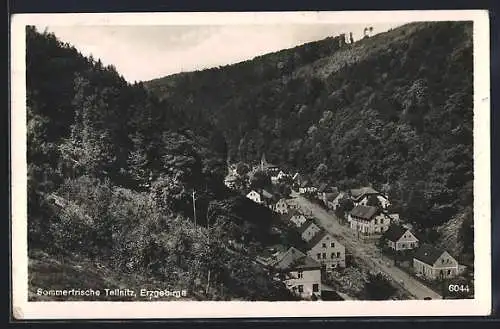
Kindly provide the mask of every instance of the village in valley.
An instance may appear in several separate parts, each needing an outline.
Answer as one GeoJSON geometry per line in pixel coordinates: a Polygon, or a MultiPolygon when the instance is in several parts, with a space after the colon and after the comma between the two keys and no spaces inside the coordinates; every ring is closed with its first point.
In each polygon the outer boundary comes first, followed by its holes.
{"type": "Polygon", "coordinates": [[[266,249],[255,261],[263,266],[278,280],[284,283],[298,298],[306,300],[354,300],[367,298],[362,295],[363,288],[369,280],[382,280],[386,285],[378,284],[379,294],[368,299],[436,299],[472,296],[472,285],[466,279],[467,267],[461,264],[447,251],[424,241],[414,229],[412,223],[393,211],[388,195],[369,186],[361,186],[355,189],[340,190],[336,187],[323,183],[315,185],[310,179],[297,172],[292,172],[267,162],[264,153],[260,162],[252,166],[244,163],[229,164],[225,184],[228,188],[238,191],[257,204],[270,209],[281,224],[271,228],[279,232],[278,226],[284,225],[293,228],[301,238],[294,246],[275,245],[266,249]],[[453,297],[449,290],[452,285],[457,288],[453,297]]]}

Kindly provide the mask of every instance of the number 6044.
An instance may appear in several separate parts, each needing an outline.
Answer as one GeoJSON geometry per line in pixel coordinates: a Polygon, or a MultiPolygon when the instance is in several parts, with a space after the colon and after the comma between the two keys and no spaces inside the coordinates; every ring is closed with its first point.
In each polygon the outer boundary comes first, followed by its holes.
{"type": "Polygon", "coordinates": [[[448,291],[451,292],[469,292],[469,287],[470,286],[466,285],[450,284],[448,287],[448,291]]]}

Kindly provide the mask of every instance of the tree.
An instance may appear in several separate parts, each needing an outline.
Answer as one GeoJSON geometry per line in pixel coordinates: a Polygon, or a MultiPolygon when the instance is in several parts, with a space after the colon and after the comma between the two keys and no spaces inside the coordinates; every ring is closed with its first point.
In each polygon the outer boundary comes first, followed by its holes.
{"type": "Polygon", "coordinates": [[[368,281],[365,285],[365,292],[367,300],[387,300],[396,292],[396,288],[394,288],[391,284],[381,273],[376,274],[368,273],[368,281]]]}
{"type": "Polygon", "coordinates": [[[238,162],[236,166],[236,172],[241,176],[246,175],[250,170],[249,166],[246,163],[242,162],[238,162]]]}
{"type": "Polygon", "coordinates": [[[253,173],[250,178],[250,187],[253,189],[262,189],[270,187],[272,184],[270,176],[265,172],[260,170],[253,173]]]}

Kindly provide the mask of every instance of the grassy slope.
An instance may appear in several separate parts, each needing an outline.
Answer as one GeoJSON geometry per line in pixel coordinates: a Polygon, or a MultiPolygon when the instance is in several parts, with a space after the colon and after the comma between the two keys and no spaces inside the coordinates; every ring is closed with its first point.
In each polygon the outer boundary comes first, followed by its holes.
{"type": "MultiPolygon", "coordinates": [[[[30,301],[51,301],[64,300],[83,301],[87,300],[102,301],[111,301],[115,300],[126,301],[145,301],[151,299],[148,297],[139,297],[139,289],[158,290],[168,289],[162,282],[136,275],[123,273],[111,270],[103,263],[97,263],[81,256],[57,255],[52,255],[40,250],[35,250],[29,253],[28,274],[29,272],[29,293],[28,297],[30,301]],[[97,297],[84,297],[74,296],[70,297],[40,296],[36,294],[37,289],[49,289],[88,289],[101,290],[101,296],[97,297]],[[104,297],[104,288],[111,289],[131,289],[136,291],[138,298],[126,297],[104,297]]],[[[152,298],[151,300],[197,300],[193,292],[188,292],[188,296],[180,298],[170,297],[166,297],[152,298]]]]}

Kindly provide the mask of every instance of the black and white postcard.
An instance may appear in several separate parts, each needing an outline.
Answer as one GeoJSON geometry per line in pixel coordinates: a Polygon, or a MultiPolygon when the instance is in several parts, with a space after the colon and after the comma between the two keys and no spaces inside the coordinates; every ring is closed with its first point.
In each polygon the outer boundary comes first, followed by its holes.
{"type": "Polygon", "coordinates": [[[21,14],[13,16],[11,65],[12,263],[14,317],[19,319],[106,318],[170,318],[488,315],[491,307],[490,190],[489,20],[487,11],[325,12],[62,14],[21,14]]]}

